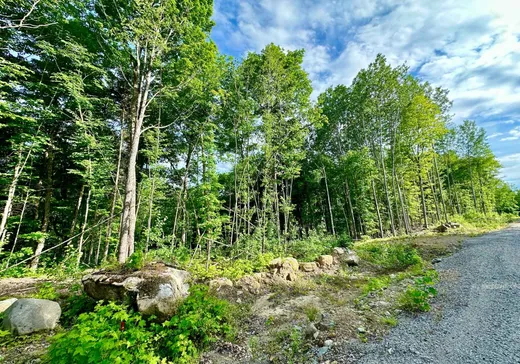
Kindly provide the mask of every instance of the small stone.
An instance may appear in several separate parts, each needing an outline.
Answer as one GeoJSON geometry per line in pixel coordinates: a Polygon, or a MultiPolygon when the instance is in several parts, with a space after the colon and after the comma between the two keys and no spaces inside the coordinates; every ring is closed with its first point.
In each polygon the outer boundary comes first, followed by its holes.
{"type": "Polygon", "coordinates": [[[432,259],[431,263],[434,264],[436,264],[442,262],[442,259],[438,258],[433,258],[435,259],[432,259]]]}
{"type": "Polygon", "coordinates": [[[320,347],[322,348],[318,349],[318,356],[320,357],[324,355],[328,352],[329,348],[329,347],[324,346],[326,347],[320,347]]]}
{"type": "Polygon", "coordinates": [[[388,354],[392,355],[394,351],[394,349],[392,348],[390,348],[386,351],[388,351],[388,354]]]}
{"type": "Polygon", "coordinates": [[[316,338],[315,335],[318,334],[319,336],[319,331],[313,323],[310,323],[310,324],[306,326],[304,333],[306,337],[312,337],[316,338]]]}
{"type": "Polygon", "coordinates": [[[333,346],[333,340],[332,340],[328,339],[330,340],[325,340],[324,345],[324,346],[329,347],[333,346]]]}
{"type": "Polygon", "coordinates": [[[362,334],[366,333],[366,329],[363,327],[358,327],[357,329],[358,333],[362,334]]]}
{"type": "Polygon", "coordinates": [[[12,298],[8,299],[5,299],[7,300],[0,301],[0,313],[1,313],[7,310],[13,303],[17,301],[17,298],[12,298]]]}
{"type": "Polygon", "coordinates": [[[237,298],[236,303],[241,304],[242,302],[241,298],[237,298]]]}

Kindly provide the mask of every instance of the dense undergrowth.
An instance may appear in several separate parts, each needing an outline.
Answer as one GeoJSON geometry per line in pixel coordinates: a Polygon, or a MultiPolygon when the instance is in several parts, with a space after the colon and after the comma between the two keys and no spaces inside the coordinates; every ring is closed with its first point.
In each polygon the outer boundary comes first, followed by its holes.
{"type": "MultiPolygon", "coordinates": [[[[195,362],[200,352],[219,339],[232,339],[234,334],[232,307],[228,302],[212,296],[204,286],[193,286],[188,297],[180,305],[175,316],[169,320],[159,324],[154,317],[145,317],[138,313],[132,311],[128,307],[111,302],[106,304],[99,303],[92,312],[82,313],[70,330],[56,335],[53,339],[46,360],[50,363],[169,363],[187,364],[195,362]]],[[[77,306],[72,304],[68,310],[78,310],[77,306]]],[[[72,312],[65,309],[66,317],[72,312]]]]}

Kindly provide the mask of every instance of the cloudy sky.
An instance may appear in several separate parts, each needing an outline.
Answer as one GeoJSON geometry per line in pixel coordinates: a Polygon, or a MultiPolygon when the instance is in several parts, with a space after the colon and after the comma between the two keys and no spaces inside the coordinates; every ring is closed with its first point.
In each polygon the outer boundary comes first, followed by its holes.
{"type": "Polygon", "coordinates": [[[215,0],[215,20],[217,24],[213,32],[213,37],[222,52],[240,58],[249,51],[259,51],[267,44],[272,42],[288,49],[306,49],[304,67],[311,77],[315,91],[314,97],[331,85],[349,84],[360,69],[367,66],[378,53],[383,53],[393,65],[407,63],[415,75],[434,84],[450,89],[456,124],[469,117],[487,130],[489,143],[503,165],[502,174],[507,181],[520,187],[520,0],[417,0],[413,1],[383,0],[215,0]]]}

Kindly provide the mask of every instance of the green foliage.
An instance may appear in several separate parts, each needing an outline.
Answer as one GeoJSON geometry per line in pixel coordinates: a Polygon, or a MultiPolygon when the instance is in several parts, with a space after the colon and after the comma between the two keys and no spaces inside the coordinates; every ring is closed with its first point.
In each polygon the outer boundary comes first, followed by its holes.
{"type": "Polygon", "coordinates": [[[398,300],[400,307],[405,310],[412,312],[425,312],[430,310],[430,304],[429,302],[431,298],[437,295],[437,291],[434,286],[436,281],[436,273],[429,273],[423,277],[417,278],[413,286],[408,287],[399,297],[398,300]]]}
{"type": "Polygon", "coordinates": [[[326,254],[330,254],[333,248],[338,246],[347,247],[351,244],[351,240],[344,236],[337,238],[333,236],[321,235],[313,233],[307,238],[291,242],[291,243],[288,249],[288,254],[300,261],[311,262],[316,260],[321,255],[326,254]]]}
{"type": "Polygon", "coordinates": [[[319,308],[311,304],[308,305],[303,308],[303,310],[304,312],[310,322],[315,322],[318,318],[320,314],[320,312],[319,308]]]}
{"type": "Polygon", "coordinates": [[[360,244],[354,248],[359,253],[360,258],[377,265],[385,269],[392,270],[403,270],[413,265],[422,265],[422,260],[415,249],[409,244],[399,242],[395,243],[377,242],[378,241],[360,244]]]}
{"type": "Polygon", "coordinates": [[[370,293],[375,291],[379,291],[389,286],[391,280],[389,276],[385,276],[381,277],[376,277],[370,278],[366,284],[362,287],[362,291],[364,295],[366,295],[370,293]]]}
{"type": "MultiPolygon", "coordinates": [[[[164,363],[168,362],[182,364],[195,362],[199,352],[220,338],[231,340],[234,334],[232,311],[230,304],[209,294],[205,286],[193,286],[188,297],[179,306],[175,316],[161,324],[156,322],[154,317],[147,319],[123,306],[114,303],[98,304],[93,312],[81,313],[70,331],[56,335],[49,350],[47,359],[52,363],[164,363]],[[123,321],[125,329],[121,329],[123,321]]],[[[91,303],[85,296],[78,296],[70,299],[64,307],[65,322],[73,323],[73,315],[88,310],[91,303]]]]}
{"type": "Polygon", "coordinates": [[[62,314],[60,318],[60,324],[64,327],[70,327],[76,323],[81,314],[88,313],[94,311],[96,305],[96,301],[84,293],[71,295],[61,304],[62,310],[62,314]]]}
{"type": "Polygon", "coordinates": [[[190,290],[190,294],[186,300],[180,305],[177,314],[170,320],[165,322],[161,325],[157,324],[153,325],[159,338],[157,351],[161,356],[173,359],[176,364],[192,363],[199,351],[205,349],[219,338],[232,339],[234,335],[233,321],[230,304],[226,301],[216,298],[208,293],[207,287],[203,286],[193,286],[190,290]]]}
{"type": "Polygon", "coordinates": [[[70,331],[58,334],[53,338],[48,354],[48,362],[53,363],[132,363],[161,363],[159,357],[155,354],[153,346],[155,334],[146,328],[146,322],[139,314],[128,311],[127,307],[118,305],[114,303],[109,303],[105,305],[100,304],[96,307],[94,312],[81,314],[70,331]],[[121,322],[125,322],[125,330],[120,330],[121,322]]]}
{"type": "Polygon", "coordinates": [[[143,268],[145,264],[145,258],[144,254],[140,251],[136,251],[138,252],[135,252],[131,255],[130,256],[125,264],[125,267],[131,270],[139,270],[143,268]]]}
{"type": "Polygon", "coordinates": [[[38,291],[35,296],[35,297],[40,299],[57,300],[59,297],[59,295],[55,288],[55,283],[49,282],[45,282],[38,285],[38,291]]]}

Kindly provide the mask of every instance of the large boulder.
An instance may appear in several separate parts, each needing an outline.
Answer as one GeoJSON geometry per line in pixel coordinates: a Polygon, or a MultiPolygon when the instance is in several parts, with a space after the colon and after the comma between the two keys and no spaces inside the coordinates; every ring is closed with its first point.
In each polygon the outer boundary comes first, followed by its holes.
{"type": "Polygon", "coordinates": [[[8,299],[5,300],[1,301],[0,302],[0,313],[2,313],[8,309],[13,303],[17,301],[17,298],[12,298],[8,299]]]}
{"type": "Polygon", "coordinates": [[[55,328],[61,315],[61,309],[59,304],[53,301],[41,299],[28,298],[16,300],[5,312],[5,316],[3,322],[3,328],[16,335],[25,335],[40,331],[51,330],[55,328]]]}
{"type": "Polygon", "coordinates": [[[84,291],[91,297],[97,300],[115,301],[128,303],[137,308],[139,312],[148,315],[154,315],[160,318],[171,317],[175,312],[179,302],[188,295],[189,285],[187,281],[190,273],[160,264],[150,266],[138,271],[131,273],[99,271],[84,276],[82,280],[84,291]]]}

